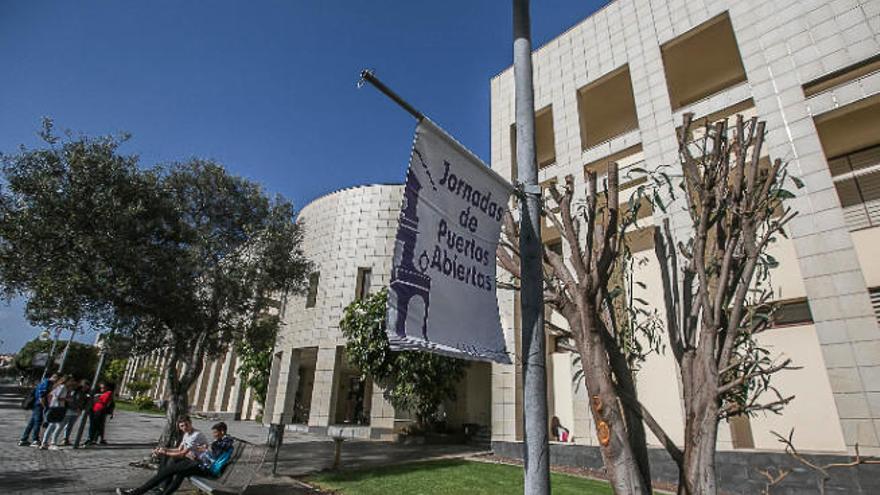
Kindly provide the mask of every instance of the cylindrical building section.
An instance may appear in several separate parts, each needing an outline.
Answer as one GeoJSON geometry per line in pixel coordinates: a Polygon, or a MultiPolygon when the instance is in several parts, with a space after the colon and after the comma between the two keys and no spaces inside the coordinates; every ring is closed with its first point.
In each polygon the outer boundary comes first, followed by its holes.
{"type": "Polygon", "coordinates": [[[380,394],[374,394],[372,383],[360,381],[360,374],[345,361],[343,351],[344,341],[339,326],[345,307],[353,301],[386,286],[388,282],[403,188],[399,185],[370,185],[336,191],[316,199],[301,210],[298,220],[304,228],[303,251],[314,265],[305,294],[288,298],[283,325],[278,336],[267,398],[265,422],[299,424],[323,432],[330,426],[340,424],[360,427],[359,435],[390,433],[394,427],[394,413],[380,394]]]}

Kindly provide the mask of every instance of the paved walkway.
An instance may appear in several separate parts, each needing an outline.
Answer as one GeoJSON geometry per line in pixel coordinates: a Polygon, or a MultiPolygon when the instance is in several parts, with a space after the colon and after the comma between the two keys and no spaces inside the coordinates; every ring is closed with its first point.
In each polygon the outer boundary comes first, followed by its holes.
{"type": "MultiPolygon", "coordinates": [[[[159,416],[120,411],[107,423],[106,432],[109,445],[75,450],[68,448],[56,451],[45,451],[30,447],[16,446],[30,412],[19,409],[20,390],[0,383],[0,443],[7,448],[0,448],[0,494],[112,494],[117,486],[130,487],[141,483],[152,475],[152,471],[130,467],[128,463],[146,457],[161,432],[164,418],[159,416]]],[[[333,460],[334,446],[332,440],[324,436],[286,431],[278,462],[277,476],[271,476],[271,454],[256,481],[254,490],[247,493],[297,494],[309,492],[297,487],[292,478],[331,468],[333,460]]],[[[346,469],[361,468],[451,456],[463,456],[477,452],[472,447],[457,445],[404,445],[395,443],[351,440],[343,444],[342,466],[346,469]]],[[[264,445],[267,430],[258,423],[228,421],[230,434],[264,445]]],[[[195,420],[196,427],[207,432],[212,421],[195,420]]]]}

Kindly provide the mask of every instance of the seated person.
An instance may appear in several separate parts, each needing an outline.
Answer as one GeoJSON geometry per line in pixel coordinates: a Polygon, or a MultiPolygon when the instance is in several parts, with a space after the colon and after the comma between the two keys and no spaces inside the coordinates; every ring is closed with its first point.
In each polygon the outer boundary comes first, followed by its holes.
{"type": "Polygon", "coordinates": [[[570,441],[570,437],[569,430],[561,425],[560,419],[556,416],[553,416],[551,422],[551,427],[550,432],[551,436],[551,440],[555,441],[566,442],[570,441]]]}
{"type": "Polygon", "coordinates": [[[213,441],[209,446],[204,435],[193,428],[190,418],[182,415],[177,424],[184,436],[176,449],[157,448],[153,450],[153,454],[168,457],[168,462],[158,471],[156,475],[138,488],[128,490],[116,489],[117,495],[138,495],[143,494],[165,482],[166,486],[161,493],[166,494],[174,493],[180,486],[185,478],[195,475],[209,477],[213,476],[212,468],[214,464],[223,454],[231,451],[233,447],[233,438],[227,435],[227,427],[225,423],[220,422],[212,426],[213,441]]]}

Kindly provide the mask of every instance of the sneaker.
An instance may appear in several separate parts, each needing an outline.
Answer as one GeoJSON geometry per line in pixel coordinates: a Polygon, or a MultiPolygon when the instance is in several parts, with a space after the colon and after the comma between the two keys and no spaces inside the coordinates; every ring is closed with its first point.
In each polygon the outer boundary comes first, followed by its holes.
{"type": "Polygon", "coordinates": [[[48,446],[48,450],[52,450],[56,451],[61,449],[60,448],[58,445],[53,445],[55,444],[48,446]]]}
{"type": "Polygon", "coordinates": [[[46,450],[48,449],[48,445],[42,445],[38,447],[40,448],[38,449],[42,450],[46,450]]]}
{"type": "Polygon", "coordinates": [[[102,445],[108,445],[108,442],[107,441],[102,439],[103,440],[100,440],[99,444],[102,445]]]}
{"type": "Polygon", "coordinates": [[[25,440],[21,440],[18,442],[18,446],[27,446],[30,444],[25,440]]]}
{"type": "Polygon", "coordinates": [[[124,490],[120,488],[116,488],[116,492],[114,492],[118,495],[128,495],[134,493],[134,490],[124,490]]]}
{"type": "Polygon", "coordinates": [[[41,443],[39,442],[41,441],[35,440],[30,443],[31,448],[32,447],[40,447],[41,443]]]}
{"type": "Polygon", "coordinates": [[[65,439],[61,444],[61,446],[65,446],[63,447],[69,446],[71,445],[69,440],[67,439],[65,439]]]}

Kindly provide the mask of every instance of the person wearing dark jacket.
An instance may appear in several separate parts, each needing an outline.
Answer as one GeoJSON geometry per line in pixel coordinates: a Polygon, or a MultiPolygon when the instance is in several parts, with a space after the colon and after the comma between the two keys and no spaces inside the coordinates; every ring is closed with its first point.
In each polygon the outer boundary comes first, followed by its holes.
{"type": "Polygon", "coordinates": [[[77,420],[81,415],[85,422],[85,413],[88,403],[88,394],[90,387],[90,382],[84,378],[73,392],[68,404],[68,408],[65,415],[63,428],[65,438],[62,444],[64,446],[70,445],[70,437],[77,420]]]}
{"type": "Polygon", "coordinates": [[[32,409],[32,413],[25,429],[21,436],[18,445],[23,446],[27,445],[36,446],[40,446],[40,431],[42,426],[44,413],[47,408],[47,395],[52,389],[55,382],[59,378],[57,374],[53,374],[49,378],[42,380],[31,393],[34,394],[34,403],[32,409]],[[28,442],[28,435],[32,436],[30,444],[28,442]]]}

